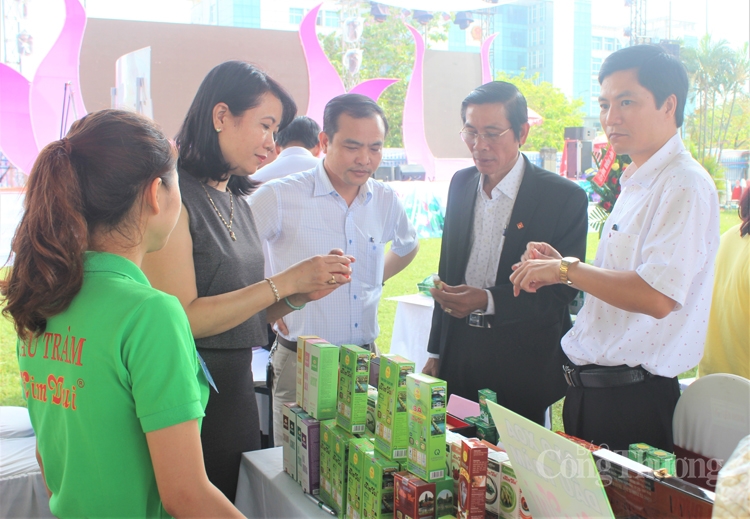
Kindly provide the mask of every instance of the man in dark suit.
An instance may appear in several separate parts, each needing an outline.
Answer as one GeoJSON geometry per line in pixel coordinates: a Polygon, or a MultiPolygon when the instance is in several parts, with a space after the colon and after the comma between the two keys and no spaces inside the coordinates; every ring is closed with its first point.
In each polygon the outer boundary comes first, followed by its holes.
{"type": "Polygon", "coordinates": [[[542,425],[547,407],[564,396],[567,387],[561,367],[567,360],[560,346],[560,339],[571,326],[568,305],[576,295],[576,290],[560,285],[546,287],[533,294],[524,292],[515,298],[509,277],[530,240],[550,243],[565,256],[585,256],[587,225],[587,197],[584,191],[570,180],[536,167],[519,151],[529,132],[526,100],[513,84],[497,81],[483,85],[469,94],[462,104],[461,113],[464,124],[461,136],[472,153],[475,166],[457,172],[452,179],[449,191],[439,267],[441,286],[431,291],[436,302],[428,348],[430,357],[423,371],[446,380],[449,392],[477,401],[479,389],[490,388],[496,392],[500,404],[542,425]]]}

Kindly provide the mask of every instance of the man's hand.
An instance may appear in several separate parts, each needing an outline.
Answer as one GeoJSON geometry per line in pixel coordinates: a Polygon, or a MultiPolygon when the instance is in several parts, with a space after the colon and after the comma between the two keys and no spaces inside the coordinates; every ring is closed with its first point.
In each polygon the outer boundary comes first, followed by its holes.
{"type": "Polygon", "coordinates": [[[488,302],[488,296],[484,289],[477,288],[466,285],[450,286],[443,282],[441,291],[435,288],[429,290],[435,300],[440,304],[444,312],[456,318],[463,318],[470,314],[477,309],[483,311],[487,308],[488,302]]]}
{"type": "Polygon", "coordinates": [[[531,293],[536,293],[539,288],[550,285],[556,284],[560,282],[560,271],[561,259],[530,259],[518,263],[512,266],[513,272],[509,278],[514,287],[514,296],[518,296],[522,290],[531,293]]]}
{"type": "Polygon", "coordinates": [[[527,245],[526,250],[521,258],[521,262],[537,259],[562,259],[562,255],[549,244],[542,242],[528,242],[527,245]]]}
{"type": "Polygon", "coordinates": [[[440,362],[440,358],[428,358],[426,363],[422,370],[422,373],[435,377],[438,377],[439,368],[440,362]]]}

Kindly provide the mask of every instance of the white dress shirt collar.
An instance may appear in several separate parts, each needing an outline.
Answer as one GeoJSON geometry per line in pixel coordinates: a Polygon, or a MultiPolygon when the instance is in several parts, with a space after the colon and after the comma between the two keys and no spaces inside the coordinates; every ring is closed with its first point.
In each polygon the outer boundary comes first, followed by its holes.
{"type": "Polygon", "coordinates": [[[624,170],[621,180],[621,185],[623,188],[629,185],[637,184],[645,188],[649,188],[658,177],[661,172],[671,163],[675,156],[685,150],[684,144],[678,134],[675,134],[653,155],[641,166],[632,163],[624,170]]]}
{"type": "MultiPolygon", "coordinates": [[[[508,173],[491,191],[492,199],[497,199],[502,193],[513,201],[516,198],[525,167],[523,156],[519,151],[515,164],[508,173]]],[[[482,199],[486,200],[490,199],[483,189],[484,176],[481,175],[478,187],[482,199]]]]}

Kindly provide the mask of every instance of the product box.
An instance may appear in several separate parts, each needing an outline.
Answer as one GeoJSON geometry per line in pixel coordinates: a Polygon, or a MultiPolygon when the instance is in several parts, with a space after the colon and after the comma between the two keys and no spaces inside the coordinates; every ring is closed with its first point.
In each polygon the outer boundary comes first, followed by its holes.
{"type": "Polygon", "coordinates": [[[497,403],[497,396],[496,392],[489,389],[483,389],[478,392],[479,396],[480,416],[479,415],[480,420],[486,424],[494,427],[494,421],[489,411],[487,404],[488,400],[494,403],[497,403]]]}
{"type": "Polygon", "coordinates": [[[520,487],[514,470],[510,461],[506,460],[501,463],[501,481],[499,489],[499,499],[500,517],[504,519],[521,519],[521,502],[520,487]]]}
{"type": "Polygon", "coordinates": [[[446,465],[447,475],[454,481],[454,493],[457,493],[460,470],[461,454],[461,441],[465,438],[461,435],[450,431],[446,431],[446,465]]]}
{"type": "Polygon", "coordinates": [[[333,506],[331,475],[331,450],[333,439],[333,435],[332,431],[336,426],[335,420],[326,420],[321,422],[320,445],[320,499],[329,506],[333,506]]]}
{"type": "Polygon", "coordinates": [[[459,480],[458,507],[459,519],[484,519],[485,510],[486,485],[488,462],[488,448],[477,438],[462,440],[461,465],[459,480]]]}
{"type": "Polygon", "coordinates": [[[409,429],[408,457],[407,466],[409,471],[430,483],[444,478],[446,474],[446,435],[445,430],[447,386],[445,381],[423,374],[409,374],[407,378],[407,404],[409,419],[408,423],[409,429]]]}
{"type": "Polygon", "coordinates": [[[480,416],[477,417],[466,417],[464,420],[468,423],[476,427],[476,437],[480,439],[485,440],[491,443],[496,444],[498,440],[497,428],[493,425],[490,425],[484,422],[480,416]]]}
{"type": "Polygon", "coordinates": [[[332,488],[331,495],[333,502],[332,508],[340,515],[346,510],[346,503],[348,472],[348,452],[350,443],[355,437],[349,433],[336,425],[332,430],[330,466],[329,470],[332,488]]]}
{"type": "Polygon", "coordinates": [[[363,439],[353,439],[350,443],[347,466],[348,474],[347,489],[346,512],[345,518],[349,519],[360,519],[362,512],[362,497],[363,481],[365,460],[374,454],[374,445],[370,440],[362,438],[363,439]]]}
{"type": "Polygon", "coordinates": [[[436,487],[435,483],[428,483],[408,472],[397,472],[394,476],[394,505],[396,518],[423,519],[433,519],[436,515],[436,487]]]}
{"type": "Polygon", "coordinates": [[[500,489],[502,485],[502,463],[509,460],[508,455],[504,452],[500,451],[488,450],[488,465],[486,485],[485,506],[487,516],[496,519],[500,516],[500,489]]]}
{"type": "Polygon", "coordinates": [[[320,470],[320,422],[309,415],[308,413],[302,412],[297,415],[297,457],[298,461],[297,468],[298,479],[302,487],[304,492],[315,495],[319,494],[320,470]]]}
{"type": "Polygon", "coordinates": [[[476,437],[476,426],[475,426],[448,413],[446,415],[446,432],[451,431],[466,437],[476,437]]]}
{"type": "Polygon", "coordinates": [[[302,408],[294,402],[284,403],[282,407],[282,421],[283,429],[282,436],[283,442],[282,446],[283,450],[283,470],[294,479],[298,481],[297,470],[297,438],[296,429],[297,414],[302,412],[302,408]]]}
{"type": "Polygon", "coordinates": [[[341,345],[339,352],[339,374],[336,419],[338,425],[343,429],[353,434],[364,434],[366,429],[369,372],[370,352],[360,347],[352,345],[341,345]]]}
{"type": "Polygon", "coordinates": [[[296,376],[296,404],[304,408],[304,378],[305,358],[304,354],[305,350],[305,340],[320,339],[315,336],[299,336],[297,342],[297,353],[296,376]]]}
{"type": "Polygon", "coordinates": [[[363,496],[362,519],[391,519],[394,515],[394,496],[393,479],[395,473],[401,471],[398,463],[387,459],[376,452],[365,459],[363,481],[363,496]]]}
{"type": "Polygon", "coordinates": [[[368,384],[367,410],[366,421],[366,430],[365,435],[368,437],[375,437],[376,423],[378,392],[377,388],[368,384]]]}
{"type": "Polygon", "coordinates": [[[451,476],[446,476],[446,477],[436,482],[436,517],[451,516],[455,516],[457,508],[457,494],[454,488],[454,482],[451,476]]]}
{"type": "Polygon", "coordinates": [[[305,346],[305,362],[304,407],[305,411],[318,420],[325,420],[335,418],[337,393],[339,348],[326,342],[306,341],[305,346]]]}
{"type": "Polygon", "coordinates": [[[385,354],[380,357],[380,375],[378,385],[378,393],[375,438],[375,449],[390,459],[397,460],[406,459],[409,438],[408,419],[406,400],[406,377],[415,371],[415,363],[397,355],[385,354]]]}

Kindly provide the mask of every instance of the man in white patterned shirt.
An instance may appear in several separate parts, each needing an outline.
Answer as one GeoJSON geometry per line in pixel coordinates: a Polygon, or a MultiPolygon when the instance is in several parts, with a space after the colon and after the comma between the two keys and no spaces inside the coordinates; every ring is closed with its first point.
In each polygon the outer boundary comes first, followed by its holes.
{"type": "Polygon", "coordinates": [[[689,83],[683,64],[658,47],[645,45],[625,48],[608,56],[599,73],[601,123],[616,153],[629,155],[633,161],[620,178],[622,191],[605,226],[593,266],[572,257],[564,257],[546,243],[531,243],[511,278],[518,291],[534,291],[548,284],[566,284],[586,291],[586,299],[574,326],[561,343],[571,363],[564,368],[569,385],[563,412],[566,433],[618,450],[627,450],[630,443],[643,442],[672,452],[672,412],[680,395],[677,375],[697,365],[702,355],[712,294],[714,259],[719,243],[719,203],[712,179],[684,147],[677,130],[681,125],[689,83]]]}
{"type": "Polygon", "coordinates": [[[391,187],[370,177],[379,165],[388,128],[384,112],[373,100],[359,94],[346,94],[332,99],[325,108],[323,130],[320,135],[321,147],[326,156],[314,169],[267,182],[251,196],[249,201],[261,240],[268,241],[270,269],[275,273],[313,254],[324,253],[337,249],[354,259],[352,281],[326,297],[286,316],[272,351],[274,420],[274,442],[281,445],[281,405],[295,400],[296,342],[299,335],[316,335],[333,344],[354,344],[371,350],[378,335],[377,310],[383,283],[406,267],[418,253],[418,242],[415,230],[408,220],[402,204],[391,187]],[[392,242],[391,248],[385,253],[385,245],[392,242]]]}

